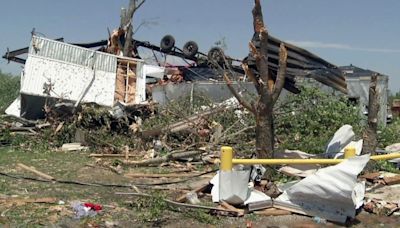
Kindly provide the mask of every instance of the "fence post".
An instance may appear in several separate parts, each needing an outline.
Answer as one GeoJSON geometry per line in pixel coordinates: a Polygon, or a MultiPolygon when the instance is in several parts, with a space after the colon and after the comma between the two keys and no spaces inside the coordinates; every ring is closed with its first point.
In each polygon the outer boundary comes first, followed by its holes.
{"type": "Polygon", "coordinates": [[[347,147],[349,148],[345,148],[344,153],[344,158],[347,159],[353,157],[357,156],[356,155],[356,151],[355,147],[347,147]]]}
{"type": "Polygon", "coordinates": [[[232,147],[224,146],[220,148],[222,149],[221,150],[220,159],[221,160],[220,169],[222,171],[231,171],[233,166],[232,160],[233,158],[233,149],[232,147]]]}

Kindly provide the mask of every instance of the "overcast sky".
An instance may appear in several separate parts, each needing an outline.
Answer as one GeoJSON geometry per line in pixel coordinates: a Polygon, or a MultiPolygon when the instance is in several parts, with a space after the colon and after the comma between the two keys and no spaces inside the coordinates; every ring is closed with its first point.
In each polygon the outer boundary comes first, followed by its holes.
{"type": "MultiPolygon", "coordinates": [[[[390,75],[389,88],[395,91],[400,91],[400,25],[400,0],[338,0],[332,1],[310,0],[262,0],[264,18],[270,33],[279,38],[307,49],[336,65],[346,65],[351,64],[390,75]]],[[[136,34],[136,38],[158,44],[164,35],[169,34],[174,35],[178,48],[189,40],[195,40],[199,45],[201,51],[207,52],[215,41],[225,37],[228,47],[227,54],[233,57],[242,58],[248,53],[248,42],[252,35],[252,20],[251,11],[254,1],[248,0],[148,0],[134,17],[134,24],[138,25],[143,21],[149,21],[148,26],[142,26],[136,34]]],[[[120,7],[128,5],[128,0],[27,0],[1,0],[0,7],[1,23],[0,55],[4,55],[8,46],[11,50],[28,46],[32,28],[50,38],[64,37],[66,42],[86,42],[107,39],[107,27],[113,29],[119,25],[120,7]]],[[[0,69],[5,72],[19,73],[21,66],[15,63],[8,64],[1,58],[0,69]]]]}

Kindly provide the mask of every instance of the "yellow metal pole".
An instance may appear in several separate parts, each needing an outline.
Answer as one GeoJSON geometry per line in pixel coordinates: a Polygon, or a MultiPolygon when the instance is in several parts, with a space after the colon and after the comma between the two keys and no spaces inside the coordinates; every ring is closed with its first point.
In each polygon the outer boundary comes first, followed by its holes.
{"type": "MultiPolygon", "coordinates": [[[[344,155],[345,159],[233,159],[233,148],[231,147],[225,146],[221,148],[220,163],[220,169],[223,171],[231,171],[234,164],[253,165],[257,164],[266,165],[301,164],[313,164],[330,165],[337,164],[343,161],[348,158],[355,156],[355,148],[351,147],[345,150],[344,155]]],[[[398,158],[400,158],[400,151],[394,153],[383,155],[377,155],[369,157],[372,160],[388,160],[398,158]]]]}
{"type": "MultiPolygon", "coordinates": [[[[252,165],[256,164],[267,165],[273,165],[294,164],[320,164],[322,165],[337,164],[345,160],[346,159],[232,159],[232,163],[235,164],[252,165]]],[[[371,156],[370,159],[373,160],[388,160],[398,158],[400,158],[400,152],[395,152],[397,153],[393,153],[384,155],[379,155],[371,156]]]]}
{"type": "Polygon", "coordinates": [[[357,156],[356,155],[356,151],[355,147],[347,147],[349,148],[345,148],[344,153],[344,158],[347,159],[353,157],[357,156]]]}
{"type": "Polygon", "coordinates": [[[233,166],[232,160],[233,158],[233,149],[232,147],[224,146],[222,147],[221,148],[221,153],[220,157],[221,159],[220,170],[223,171],[231,171],[233,166]]]}
{"type": "Polygon", "coordinates": [[[377,155],[371,156],[371,159],[374,160],[388,160],[398,158],[400,158],[400,152],[396,152],[396,153],[387,154],[383,155],[377,155]]]}
{"type": "Polygon", "coordinates": [[[337,164],[345,160],[346,159],[232,159],[232,163],[235,164],[252,165],[256,164],[267,165],[272,165],[293,164],[337,164]]]}

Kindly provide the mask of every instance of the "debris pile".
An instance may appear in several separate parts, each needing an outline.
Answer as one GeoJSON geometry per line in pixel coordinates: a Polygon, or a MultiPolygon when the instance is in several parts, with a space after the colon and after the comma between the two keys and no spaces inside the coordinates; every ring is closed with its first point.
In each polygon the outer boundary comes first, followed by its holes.
{"type": "MultiPolygon", "coordinates": [[[[367,172],[360,175],[371,160],[399,157],[400,145],[394,144],[381,151],[375,151],[376,145],[366,145],[372,154],[364,154],[367,140],[358,138],[351,125],[345,124],[336,131],[321,154],[311,154],[292,148],[283,148],[280,142],[294,140],[283,133],[284,139],[274,144],[274,105],[283,87],[289,92],[300,93],[295,84],[296,76],[310,77],[340,92],[347,93],[345,77],[337,67],[307,51],[268,35],[263,24],[260,1],[255,1],[254,16],[255,31],[251,44],[252,53],[242,61],[226,56],[220,48],[212,48],[206,56],[194,41],[187,42],[182,50],[175,46],[175,39],[170,35],[163,37],[160,46],[132,39],[130,29],[121,27],[110,33],[108,40],[87,44],[70,44],[33,35],[29,48],[8,52],[5,58],[25,64],[19,96],[5,111],[7,115],[0,124],[0,146],[17,146],[30,152],[37,144],[58,153],[89,157],[90,161],[82,168],[85,173],[99,171],[102,177],[106,172],[121,182],[94,181],[91,176],[75,176],[72,180],[59,177],[59,170],[50,175],[38,168],[19,162],[15,163],[16,172],[27,172],[35,177],[4,172],[0,174],[13,179],[35,181],[44,184],[61,184],[113,189],[118,197],[137,197],[152,200],[150,207],[159,204],[163,210],[168,207],[204,210],[214,216],[226,216],[243,217],[248,214],[275,216],[296,214],[313,217],[314,222],[322,224],[330,222],[345,224],[354,220],[361,210],[379,215],[398,216],[400,212],[400,175],[386,172],[367,172]],[[140,58],[139,47],[150,49],[158,65],[151,64],[140,58]],[[275,160],[255,160],[259,151],[274,153],[275,160]],[[235,155],[224,157],[222,148],[227,145],[238,148],[235,155]],[[180,57],[185,63],[180,65],[168,64],[167,56],[180,57]],[[268,144],[254,149],[255,140],[268,139],[268,144]],[[268,128],[272,133],[260,138],[260,132],[268,128]],[[165,60],[162,65],[154,52],[160,52],[165,60]],[[278,175],[285,175],[286,181],[275,180],[278,175]],[[259,100],[252,98],[252,91],[259,95],[259,100]],[[26,60],[16,56],[28,53],[26,60]],[[167,191],[161,198],[156,191],[167,191]],[[119,192],[128,188],[130,192],[119,192]],[[384,154],[375,156],[375,152],[384,154]]],[[[105,205],[70,200],[74,218],[79,219],[103,214],[105,205]]],[[[56,198],[21,199],[0,198],[0,204],[57,203],[56,198]]],[[[288,117],[284,132],[293,131],[288,117]]],[[[311,98],[310,110],[319,109],[311,98]]],[[[152,215],[160,216],[159,207],[152,215]]],[[[296,112],[290,109],[290,114],[296,118],[296,112]]],[[[369,124],[378,124],[371,118],[369,124]]],[[[306,123],[300,128],[309,128],[306,123]]],[[[315,136],[321,133],[314,129],[315,136]]],[[[340,105],[347,108],[347,102],[340,105]]],[[[398,159],[390,161],[399,164],[398,159]]]]}

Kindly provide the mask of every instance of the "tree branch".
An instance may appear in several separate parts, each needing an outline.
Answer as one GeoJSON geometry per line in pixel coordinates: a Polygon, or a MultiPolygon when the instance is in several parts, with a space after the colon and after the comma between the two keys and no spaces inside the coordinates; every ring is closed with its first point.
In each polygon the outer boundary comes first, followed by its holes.
{"type": "Polygon", "coordinates": [[[280,44],[279,59],[279,67],[276,78],[275,84],[273,88],[273,92],[272,97],[274,103],[275,103],[279,96],[281,92],[285,82],[287,66],[287,50],[283,42],[280,44]]]}
{"type": "Polygon", "coordinates": [[[254,32],[259,33],[261,32],[264,27],[263,16],[261,7],[260,0],[255,0],[255,5],[252,11],[253,17],[254,18],[253,22],[254,32]]]}
{"type": "Polygon", "coordinates": [[[261,88],[260,82],[256,77],[254,74],[255,73],[251,70],[249,68],[247,64],[242,63],[242,65],[241,63],[242,68],[247,76],[248,76],[255,86],[256,89],[259,94],[260,94],[260,86],[261,88]]]}
{"type": "Polygon", "coordinates": [[[125,30],[126,34],[126,39],[123,51],[124,56],[132,57],[132,43],[133,29],[132,22],[133,16],[137,9],[139,9],[143,4],[146,0],[140,0],[142,1],[136,0],[130,0],[128,10],[122,11],[126,14],[122,16],[121,21],[122,22],[121,27],[125,30]]]}
{"type": "Polygon", "coordinates": [[[253,23],[255,35],[250,45],[251,51],[256,61],[257,68],[260,75],[260,78],[263,82],[263,86],[268,93],[272,94],[271,82],[269,84],[270,77],[268,67],[268,34],[267,30],[264,25],[262,12],[260,2],[260,0],[255,0],[255,5],[252,12],[253,14],[253,23]],[[259,42],[259,45],[255,44],[259,42]]]}
{"type": "Polygon", "coordinates": [[[230,91],[238,101],[241,105],[253,113],[255,113],[255,109],[246,101],[244,99],[235,89],[232,85],[232,82],[226,72],[224,74],[224,78],[226,82],[227,86],[230,91]]]}

